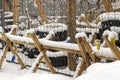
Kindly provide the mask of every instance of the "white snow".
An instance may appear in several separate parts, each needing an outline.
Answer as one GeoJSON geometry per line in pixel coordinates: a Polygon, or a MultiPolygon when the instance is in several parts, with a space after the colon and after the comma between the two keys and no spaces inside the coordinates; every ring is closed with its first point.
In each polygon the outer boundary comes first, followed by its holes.
{"type": "Polygon", "coordinates": [[[16,28],[16,30],[18,26],[16,25],[8,25],[11,26],[11,29],[9,33],[11,34],[14,29],[16,28]]]}
{"type": "MultiPolygon", "coordinates": [[[[84,22],[77,21],[79,20],[77,18],[76,23],[78,25],[86,26],[88,25],[84,22]]],[[[92,26],[90,27],[98,27],[98,25],[94,23],[88,23],[92,26]]]]}
{"type": "Polygon", "coordinates": [[[28,74],[20,76],[13,80],[74,80],[70,78],[62,75],[56,74],[44,74],[46,73],[42,74],[38,74],[33,73],[29,74],[28,74]]]}
{"type": "Polygon", "coordinates": [[[50,31],[48,35],[47,34],[46,39],[48,39],[48,40],[54,37],[55,35],[56,34],[52,31],[50,31]]]}
{"type": "Polygon", "coordinates": [[[108,63],[96,63],[91,65],[91,66],[87,68],[86,73],[75,79],[76,80],[120,80],[119,71],[120,73],[120,61],[114,61],[116,62],[108,63]]]}
{"type": "Polygon", "coordinates": [[[91,32],[99,33],[99,29],[95,28],[76,28],[76,31],[79,32],[85,32],[90,33],[88,32],[93,33],[91,32]]]}
{"type": "Polygon", "coordinates": [[[80,32],[82,33],[77,33],[75,36],[75,38],[78,38],[82,37],[86,38],[87,41],[88,39],[88,38],[85,32],[80,32]]]}
{"type": "MultiPolygon", "coordinates": [[[[32,29],[34,30],[34,33],[36,31],[47,32],[51,31],[56,32],[66,31],[67,29],[67,25],[60,23],[49,23],[51,24],[46,24],[42,25],[37,28],[32,29]]],[[[31,29],[30,28],[30,30],[31,30],[31,29]]]]}
{"type": "Polygon", "coordinates": [[[12,17],[13,15],[13,13],[11,12],[5,12],[5,18],[12,17]]]}
{"type": "Polygon", "coordinates": [[[100,20],[102,21],[115,20],[120,20],[120,15],[119,17],[120,13],[120,12],[107,12],[109,13],[104,13],[99,15],[100,20]]]}
{"type": "MultiPolygon", "coordinates": [[[[60,48],[69,49],[75,50],[79,50],[79,48],[77,44],[71,43],[60,42],[47,40],[48,39],[42,38],[44,39],[39,39],[39,42],[44,46],[56,47],[60,48]]],[[[9,34],[6,34],[8,38],[12,41],[19,41],[27,43],[34,43],[32,39],[32,38],[23,37],[22,35],[22,37],[20,36],[13,35],[9,34]]]]}
{"type": "Polygon", "coordinates": [[[39,53],[39,54],[35,60],[35,61],[32,65],[32,66],[29,71],[31,73],[32,73],[34,68],[35,68],[39,61],[39,59],[43,57],[43,54],[42,56],[43,53],[39,53]]]}
{"type": "Polygon", "coordinates": [[[98,49],[97,51],[97,46],[93,46],[92,49],[95,55],[100,56],[111,58],[116,58],[116,57],[113,52],[112,52],[110,48],[106,48],[101,46],[99,51],[98,49]]]}
{"type": "Polygon", "coordinates": [[[0,26],[0,32],[4,32],[3,28],[0,26]]]}
{"type": "Polygon", "coordinates": [[[0,71],[0,80],[12,80],[18,75],[7,73],[2,72],[2,74],[0,71]]]}
{"type": "Polygon", "coordinates": [[[111,38],[116,38],[114,39],[118,40],[118,33],[117,33],[113,31],[105,30],[103,33],[103,37],[107,35],[108,35],[108,39],[111,40],[111,38]]]}
{"type": "Polygon", "coordinates": [[[110,29],[112,31],[116,31],[114,32],[120,33],[120,25],[119,27],[117,26],[111,26],[110,29]]]}

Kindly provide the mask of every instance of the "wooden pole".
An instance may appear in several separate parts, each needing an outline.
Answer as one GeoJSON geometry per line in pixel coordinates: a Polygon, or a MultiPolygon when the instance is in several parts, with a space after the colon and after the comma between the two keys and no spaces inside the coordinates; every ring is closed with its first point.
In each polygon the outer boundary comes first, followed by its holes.
{"type": "Polygon", "coordinates": [[[113,8],[111,3],[110,0],[102,0],[104,7],[105,11],[108,12],[113,12],[113,8]]]}
{"type": "MultiPolygon", "coordinates": [[[[31,36],[35,44],[39,51],[40,52],[42,53],[40,53],[43,57],[43,58],[45,61],[47,65],[52,73],[56,73],[56,72],[51,63],[45,52],[46,52],[46,51],[40,43],[35,34],[33,34],[35,33],[31,34],[31,36]]],[[[40,63],[42,59],[42,56],[39,60],[38,65],[36,65],[37,67],[34,68],[34,70],[37,70],[39,63],[40,65],[40,63]]]]}
{"type": "Polygon", "coordinates": [[[44,12],[44,9],[43,9],[41,0],[36,0],[36,3],[38,7],[39,13],[42,19],[43,24],[44,23],[48,23],[47,17],[46,16],[44,12]]]}
{"type": "Polygon", "coordinates": [[[8,1],[9,0],[4,0],[5,11],[10,11],[10,8],[8,4],[9,4],[8,1]]]}
{"type": "Polygon", "coordinates": [[[18,9],[19,5],[19,0],[13,0],[13,24],[18,24],[19,22],[19,7],[18,9]]]}
{"type": "Polygon", "coordinates": [[[118,61],[119,59],[120,61],[120,52],[116,45],[112,44],[108,39],[108,35],[103,37],[105,38],[104,39],[109,47],[110,47],[111,50],[115,55],[118,61]]]}
{"type": "MultiPolygon", "coordinates": [[[[67,17],[68,31],[68,36],[71,38],[72,42],[75,42],[76,26],[76,0],[67,0],[67,17]]],[[[68,65],[69,69],[75,71],[76,69],[76,65],[77,67],[76,62],[73,57],[73,54],[68,54],[68,65]]]]}

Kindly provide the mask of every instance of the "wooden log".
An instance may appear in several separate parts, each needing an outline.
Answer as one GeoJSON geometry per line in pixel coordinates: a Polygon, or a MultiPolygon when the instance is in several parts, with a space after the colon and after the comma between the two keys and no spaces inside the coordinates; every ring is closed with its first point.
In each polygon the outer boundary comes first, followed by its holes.
{"type": "Polygon", "coordinates": [[[43,9],[41,0],[36,0],[36,3],[38,7],[39,13],[42,19],[42,22],[47,24],[48,22],[47,18],[45,14],[44,9],[43,9]]]}
{"type": "Polygon", "coordinates": [[[35,34],[33,34],[35,33],[31,34],[31,36],[35,44],[39,51],[39,53],[40,51],[43,56],[43,60],[44,59],[47,65],[52,73],[56,73],[56,72],[53,67],[50,61],[45,52],[47,52],[45,50],[40,43],[37,38],[35,34]]]}

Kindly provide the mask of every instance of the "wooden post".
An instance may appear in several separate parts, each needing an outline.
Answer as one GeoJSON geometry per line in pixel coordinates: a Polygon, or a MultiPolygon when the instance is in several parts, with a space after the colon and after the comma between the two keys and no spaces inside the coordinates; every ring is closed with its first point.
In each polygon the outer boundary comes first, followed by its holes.
{"type": "MultiPolygon", "coordinates": [[[[51,63],[45,52],[47,51],[42,47],[42,46],[38,40],[35,34],[33,34],[35,33],[31,34],[31,36],[35,44],[39,51],[40,52],[42,53],[40,53],[43,57],[43,58],[45,61],[47,65],[52,73],[56,73],[56,72],[51,64],[51,63]]],[[[35,66],[38,66],[33,69],[36,70],[37,70],[38,67],[42,59],[42,56],[39,60],[38,64],[35,66]],[[36,68],[37,69],[35,69],[35,68],[36,68]]]]}
{"type": "Polygon", "coordinates": [[[26,8],[25,11],[26,17],[27,15],[27,28],[29,28],[30,29],[32,25],[30,20],[30,16],[28,10],[28,8],[26,8]]]}
{"type": "Polygon", "coordinates": [[[10,8],[8,4],[9,4],[8,1],[9,0],[4,0],[5,11],[10,11],[10,8]]]}
{"type": "Polygon", "coordinates": [[[88,41],[84,38],[83,39],[83,43],[85,48],[93,62],[94,62],[98,61],[95,55],[94,54],[92,49],[89,43],[90,42],[86,42],[88,41]]]}
{"type": "Polygon", "coordinates": [[[5,33],[2,33],[2,36],[5,41],[7,45],[6,46],[2,57],[0,61],[0,69],[1,67],[3,62],[8,51],[8,48],[10,48],[12,52],[17,58],[18,61],[21,66],[21,69],[25,68],[25,66],[21,59],[17,53],[14,46],[12,46],[11,42],[7,37],[5,33]]]}
{"type": "Polygon", "coordinates": [[[1,56],[0,63],[0,70],[2,66],[2,65],[7,53],[9,48],[7,44],[4,48],[2,58],[1,56]]]}
{"type": "Polygon", "coordinates": [[[19,0],[13,0],[13,24],[18,24],[19,22],[19,7],[18,9],[19,5],[19,0]]]}
{"type": "MultiPolygon", "coordinates": [[[[67,17],[68,31],[68,36],[71,38],[72,42],[75,42],[76,26],[76,0],[67,0],[67,17]]],[[[68,65],[69,69],[75,71],[76,69],[76,65],[77,67],[76,62],[73,57],[73,54],[68,54],[68,65]]]]}
{"type": "Polygon", "coordinates": [[[83,40],[82,38],[78,38],[77,41],[79,47],[81,52],[82,57],[85,63],[84,66],[85,64],[87,68],[90,64],[87,54],[87,50],[86,52],[84,45],[83,40]]]}
{"type": "Polygon", "coordinates": [[[105,38],[104,39],[109,47],[110,47],[111,50],[115,55],[118,61],[119,59],[120,61],[120,52],[116,45],[112,44],[108,39],[108,35],[103,37],[105,38]]]}
{"type": "Polygon", "coordinates": [[[110,0],[102,0],[104,7],[105,11],[108,12],[113,12],[113,8],[111,3],[110,0]]]}
{"type": "Polygon", "coordinates": [[[41,0],[36,0],[36,3],[38,7],[39,13],[42,19],[42,22],[47,24],[48,22],[47,18],[44,12],[44,9],[43,9],[41,0]]]}

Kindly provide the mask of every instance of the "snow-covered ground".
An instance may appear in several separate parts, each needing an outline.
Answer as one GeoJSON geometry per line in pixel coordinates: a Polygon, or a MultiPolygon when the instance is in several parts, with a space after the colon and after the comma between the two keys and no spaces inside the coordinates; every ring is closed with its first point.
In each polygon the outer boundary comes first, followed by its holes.
{"type": "Polygon", "coordinates": [[[114,61],[116,62],[108,63],[96,63],[92,65],[88,68],[87,69],[86,73],[82,75],[76,79],[74,80],[120,80],[119,71],[120,73],[120,61],[114,61]]]}
{"type": "Polygon", "coordinates": [[[9,63],[5,61],[3,67],[2,65],[2,69],[0,71],[0,80],[42,80],[40,79],[45,80],[120,80],[119,71],[120,73],[120,61],[116,61],[111,63],[96,63],[87,68],[87,70],[80,76],[75,79],[74,79],[71,77],[66,76],[58,74],[53,74],[43,71],[40,70],[36,73],[28,73],[28,69],[25,69],[21,70],[18,64],[9,63]]]}
{"type": "Polygon", "coordinates": [[[1,70],[0,71],[0,80],[42,80],[40,79],[47,80],[72,80],[72,77],[70,77],[58,74],[52,74],[46,71],[39,70],[37,73],[29,73],[28,70],[30,69],[25,69],[21,70],[19,65],[18,64],[10,63],[7,62],[5,60],[1,70]]]}

